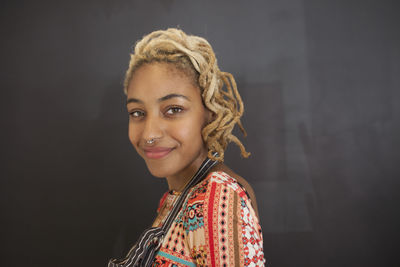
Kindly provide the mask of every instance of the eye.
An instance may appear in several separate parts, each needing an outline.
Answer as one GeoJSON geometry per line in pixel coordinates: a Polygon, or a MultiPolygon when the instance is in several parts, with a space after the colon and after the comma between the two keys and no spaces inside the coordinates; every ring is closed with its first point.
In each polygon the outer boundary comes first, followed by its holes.
{"type": "Polygon", "coordinates": [[[183,108],[174,106],[175,107],[169,107],[166,112],[167,115],[173,115],[179,113],[181,113],[183,110],[183,108]]]}
{"type": "Polygon", "coordinates": [[[144,112],[139,110],[137,110],[130,112],[129,115],[134,118],[139,118],[144,116],[144,112]]]}

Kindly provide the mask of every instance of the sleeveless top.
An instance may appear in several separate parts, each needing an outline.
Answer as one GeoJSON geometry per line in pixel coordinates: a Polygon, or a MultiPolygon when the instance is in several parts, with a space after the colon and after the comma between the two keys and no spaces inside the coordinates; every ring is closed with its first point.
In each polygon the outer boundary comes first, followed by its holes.
{"type": "MultiPolygon", "coordinates": [[[[264,266],[265,262],[263,250],[263,239],[260,224],[249,198],[244,190],[233,177],[222,171],[210,172],[205,179],[191,189],[181,209],[165,237],[159,251],[157,252],[153,266],[264,266]]],[[[161,226],[174,203],[178,199],[179,193],[172,191],[165,193],[161,199],[157,212],[157,216],[153,224],[154,227],[161,226]]]]}

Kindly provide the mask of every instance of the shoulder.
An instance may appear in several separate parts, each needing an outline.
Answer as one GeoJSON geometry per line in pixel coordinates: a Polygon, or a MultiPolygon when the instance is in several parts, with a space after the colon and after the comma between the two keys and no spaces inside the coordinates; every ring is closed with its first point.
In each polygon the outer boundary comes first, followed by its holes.
{"type": "Polygon", "coordinates": [[[246,191],[238,182],[235,178],[223,171],[214,171],[210,172],[204,180],[193,188],[189,194],[189,200],[195,196],[197,196],[201,194],[205,194],[210,191],[220,190],[224,189],[229,191],[234,192],[242,196],[243,194],[246,195],[246,191]]]}
{"type": "Polygon", "coordinates": [[[235,178],[222,171],[214,171],[209,173],[203,181],[192,188],[187,197],[182,208],[182,212],[178,218],[178,220],[183,222],[184,228],[188,231],[198,230],[199,228],[206,227],[207,229],[207,222],[209,224],[218,217],[227,217],[223,220],[233,219],[237,222],[240,221],[240,215],[243,209],[252,210],[251,204],[244,189],[240,185],[235,178]]]}
{"type": "Polygon", "coordinates": [[[208,191],[215,187],[215,190],[221,190],[230,191],[231,193],[235,193],[242,197],[246,196],[246,198],[247,198],[245,189],[240,185],[237,179],[227,173],[223,171],[214,171],[209,174],[207,178],[208,180],[208,191]]]}
{"type": "Polygon", "coordinates": [[[222,197],[222,195],[228,194],[232,195],[233,194],[239,196],[237,197],[248,199],[245,190],[240,185],[235,178],[226,173],[222,171],[214,171],[209,173],[205,179],[200,183],[193,187],[190,191],[185,202],[183,210],[187,211],[187,207],[194,206],[198,207],[199,206],[204,207],[202,206],[209,205],[213,200],[213,199],[222,197]]]}
{"type": "Polygon", "coordinates": [[[215,170],[218,172],[222,172],[234,179],[239,186],[247,193],[252,206],[254,209],[257,216],[258,218],[258,210],[256,196],[254,191],[252,187],[247,181],[246,179],[245,179],[230,168],[226,165],[222,163],[221,163],[217,165],[215,170]]]}
{"type": "Polygon", "coordinates": [[[245,203],[243,204],[249,205],[249,199],[245,189],[241,185],[235,178],[223,171],[214,171],[209,173],[205,179],[199,184],[192,189],[188,196],[187,203],[188,206],[192,206],[193,204],[207,208],[214,205],[218,203],[222,203],[230,199],[236,199],[245,203]]]}

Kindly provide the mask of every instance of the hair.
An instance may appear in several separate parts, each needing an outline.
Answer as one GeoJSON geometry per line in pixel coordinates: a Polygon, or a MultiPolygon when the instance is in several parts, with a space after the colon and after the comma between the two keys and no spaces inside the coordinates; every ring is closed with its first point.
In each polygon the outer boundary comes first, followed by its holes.
{"type": "Polygon", "coordinates": [[[230,142],[235,143],[240,149],[242,156],[246,158],[250,155],[246,150],[242,142],[232,133],[233,127],[237,124],[245,137],[246,132],[241,123],[240,119],[244,111],[244,106],[234,78],[230,73],[221,71],[218,66],[214,51],[208,41],[201,37],[185,34],[181,29],[169,28],[171,29],[155,31],[145,36],[136,43],[125,78],[124,85],[124,91],[127,95],[127,89],[130,81],[136,69],[143,65],[156,62],[173,64],[179,70],[190,77],[196,86],[200,88],[204,106],[213,113],[213,119],[202,129],[202,136],[208,150],[208,156],[209,158],[223,162],[225,149],[230,142]],[[219,155],[215,157],[212,155],[215,151],[219,155]]]}

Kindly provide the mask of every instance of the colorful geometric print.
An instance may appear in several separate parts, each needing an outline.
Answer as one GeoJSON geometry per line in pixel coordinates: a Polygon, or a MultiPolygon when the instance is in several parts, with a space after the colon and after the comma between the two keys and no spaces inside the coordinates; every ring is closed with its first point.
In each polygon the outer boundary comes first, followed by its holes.
{"type": "MultiPolygon", "coordinates": [[[[223,172],[211,172],[205,180],[193,188],[187,197],[180,213],[174,221],[165,238],[153,266],[264,266],[265,261],[263,252],[261,227],[250,200],[242,188],[235,179],[223,172]]],[[[158,216],[152,226],[160,226],[179,195],[169,193],[163,196],[158,209],[158,216]]]]}
{"type": "Polygon", "coordinates": [[[153,267],[158,266],[169,266],[173,267],[184,266],[196,267],[196,264],[190,261],[188,261],[179,257],[180,256],[175,256],[166,252],[162,250],[159,250],[156,255],[156,259],[153,265],[153,267]]]}
{"type": "Polygon", "coordinates": [[[186,232],[197,230],[199,228],[204,226],[203,209],[203,203],[199,202],[201,203],[194,203],[188,206],[184,213],[188,214],[184,217],[183,225],[186,230],[186,232]]]}
{"type": "Polygon", "coordinates": [[[193,246],[191,253],[192,253],[192,257],[198,266],[206,266],[206,257],[207,259],[206,249],[204,246],[200,245],[199,247],[193,246]]]}

